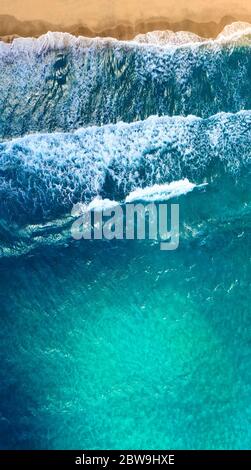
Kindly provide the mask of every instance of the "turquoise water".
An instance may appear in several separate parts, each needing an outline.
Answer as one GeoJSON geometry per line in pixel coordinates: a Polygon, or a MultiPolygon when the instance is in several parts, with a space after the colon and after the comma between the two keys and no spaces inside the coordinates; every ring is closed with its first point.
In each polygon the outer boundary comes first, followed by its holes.
{"type": "Polygon", "coordinates": [[[1,86],[5,94],[1,124],[0,163],[0,306],[0,448],[5,449],[144,449],[230,449],[250,449],[251,429],[251,358],[250,259],[251,237],[250,146],[251,138],[250,83],[250,47],[231,44],[227,47],[209,46],[166,47],[164,54],[158,47],[89,42],[81,49],[80,45],[37,48],[29,41],[14,63],[19,47],[0,46],[0,59],[5,65],[1,86]],[[171,200],[180,205],[180,246],[173,252],[161,251],[157,240],[73,241],[70,233],[72,204],[79,201],[88,202],[97,196],[114,199],[124,206],[126,196],[134,189],[175,181],[184,178],[205,187],[171,200]],[[89,81],[96,84],[97,93],[85,94],[83,88],[89,81]],[[109,124],[72,131],[84,124],[103,124],[109,124]],[[131,103],[128,97],[134,86],[138,92],[131,103]],[[55,81],[47,80],[53,67],[55,81]],[[226,95],[221,80],[225,80],[229,91],[226,95]],[[127,75],[131,73],[134,81],[132,89],[127,75]],[[102,61],[103,69],[97,75],[97,65],[102,61]],[[96,83],[102,75],[104,89],[96,83]],[[138,79],[145,85],[141,95],[138,79]],[[121,96],[121,108],[115,105],[121,96]],[[167,85],[169,74],[174,80],[167,85]],[[10,76],[15,84],[10,88],[10,76]],[[39,55],[39,66],[34,70],[39,55]],[[34,80],[29,79],[32,69],[34,80]]]}

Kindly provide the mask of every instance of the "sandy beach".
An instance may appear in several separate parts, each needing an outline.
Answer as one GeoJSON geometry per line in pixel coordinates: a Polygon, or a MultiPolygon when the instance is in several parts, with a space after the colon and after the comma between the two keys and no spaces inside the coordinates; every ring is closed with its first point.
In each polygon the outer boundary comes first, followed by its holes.
{"type": "Polygon", "coordinates": [[[124,2],[117,0],[95,0],[90,3],[86,0],[53,0],[53,7],[51,0],[14,0],[10,1],[2,0],[0,8],[0,37],[5,40],[10,41],[16,36],[38,36],[49,31],[66,31],[76,35],[82,35],[90,37],[99,36],[109,36],[121,39],[131,39],[137,34],[155,30],[164,30],[169,29],[175,31],[186,30],[207,37],[214,37],[218,35],[225,25],[237,21],[251,21],[251,4],[246,1],[225,0],[206,2],[202,0],[191,0],[189,3],[185,0],[128,0],[124,2]]]}

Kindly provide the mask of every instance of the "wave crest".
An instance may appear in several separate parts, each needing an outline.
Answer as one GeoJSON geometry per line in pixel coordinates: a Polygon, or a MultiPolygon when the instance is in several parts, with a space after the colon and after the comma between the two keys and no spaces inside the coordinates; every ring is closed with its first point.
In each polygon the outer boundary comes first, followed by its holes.
{"type": "MultiPolygon", "coordinates": [[[[71,131],[83,126],[108,124],[123,121],[129,122],[143,120],[152,115],[194,115],[205,117],[221,112],[237,112],[242,109],[251,109],[250,73],[251,67],[251,47],[241,47],[239,43],[213,41],[185,44],[181,47],[173,44],[168,47],[161,47],[150,44],[141,44],[134,41],[122,42],[110,39],[92,39],[76,38],[68,34],[60,33],[50,33],[37,39],[18,39],[9,45],[0,43],[0,66],[1,70],[0,91],[0,139],[23,135],[33,132],[71,131]]],[[[167,37],[175,38],[180,41],[186,40],[182,33],[168,33],[167,37]]],[[[240,35],[234,25],[227,37],[240,35]]],[[[149,38],[156,37],[155,33],[149,33],[149,38]]],[[[161,33],[165,40],[166,33],[161,33]]]]}
{"type": "Polygon", "coordinates": [[[0,144],[0,217],[7,217],[27,223],[57,217],[70,211],[73,204],[82,201],[89,202],[97,196],[117,201],[123,200],[129,193],[137,188],[167,183],[177,180],[187,178],[192,181],[199,180],[207,175],[210,167],[220,165],[224,171],[236,172],[250,164],[251,112],[247,111],[232,115],[222,113],[205,120],[192,116],[186,118],[178,117],[152,117],[144,121],[130,124],[122,123],[111,125],[81,129],[73,133],[33,135],[0,144]]]}
{"type": "Polygon", "coordinates": [[[147,45],[164,46],[171,46],[173,45],[180,46],[196,44],[212,45],[232,43],[246,44],[250,44],[251,40],[251,24],[246,22],[235,22],[226,26],[225,26],[221,33],[214,39],[207,39],[188,31],[182,31],[174,32],[169,30],[161,31],[155,31],[137,35],[134,39],[135,42],[147,45]]]}

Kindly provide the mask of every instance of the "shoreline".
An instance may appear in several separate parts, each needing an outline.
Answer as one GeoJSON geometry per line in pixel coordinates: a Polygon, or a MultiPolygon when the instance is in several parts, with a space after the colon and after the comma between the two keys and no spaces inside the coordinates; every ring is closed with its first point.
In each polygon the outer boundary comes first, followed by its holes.
{"type": "MultiPolygon", "coordinates": [[[[215,38],[221,33],[225,26],[238,21],[242,21],[238,17],[224,16],[219,23],[211,21],[198,23],[189,19],[177,22],[171,22],[166,18],[151,18],[147,21],[139,21],[135,23],[119,23],[112,27],[101,29],[92,29],[83,24],[77,24],[67,27],[60,25],[55,25],[41,21],[20,21],[13,17],[4,15],[0,15],[0,40],[7,43],[11,43],[15,38],[22,37],[32,37],[36,38],[48,32],[64,32],[72,34],[74,36],[83,36],[89,38],[100,37],[104,38],[108,37],[120,40],[130,40],[140,34],[145,34],[154,31],[171,31],[176,32],[181,31],[190,32],[206,39],[215,38]]],[[[251,22],[251,18],[245,18],[245,22],[251,22]]]]}

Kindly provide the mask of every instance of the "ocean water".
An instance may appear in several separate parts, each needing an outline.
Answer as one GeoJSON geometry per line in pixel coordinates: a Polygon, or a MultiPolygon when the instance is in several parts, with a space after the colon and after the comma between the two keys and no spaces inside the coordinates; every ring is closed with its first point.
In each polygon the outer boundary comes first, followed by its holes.
{"type": "Polygon", "coordinates": [[[0,449],[249,449],[251,440],[251,317],[250,298],[251,208],[250,173],[251,155],[251,72],[250,25],[236,24],[228,28],[214,42],[178,35],[161,42],[157,33],[126,42],[98,39],[74,38],[66,34],[52,33],[37,39],[16,40],[12,45],[0,44],[0,312],[0,449]],[[71,233],[73,203],[91,204],[108,200],[124,206],[135,194],[154,199],[157,205],[166,196],[155,188],[166,188],[169,201],[180,205],[180,244],[176,251],[160,251],[159,240],[73,240],[71,233]],[[174,181],[178,191],[171,192],[174,181]]]}

